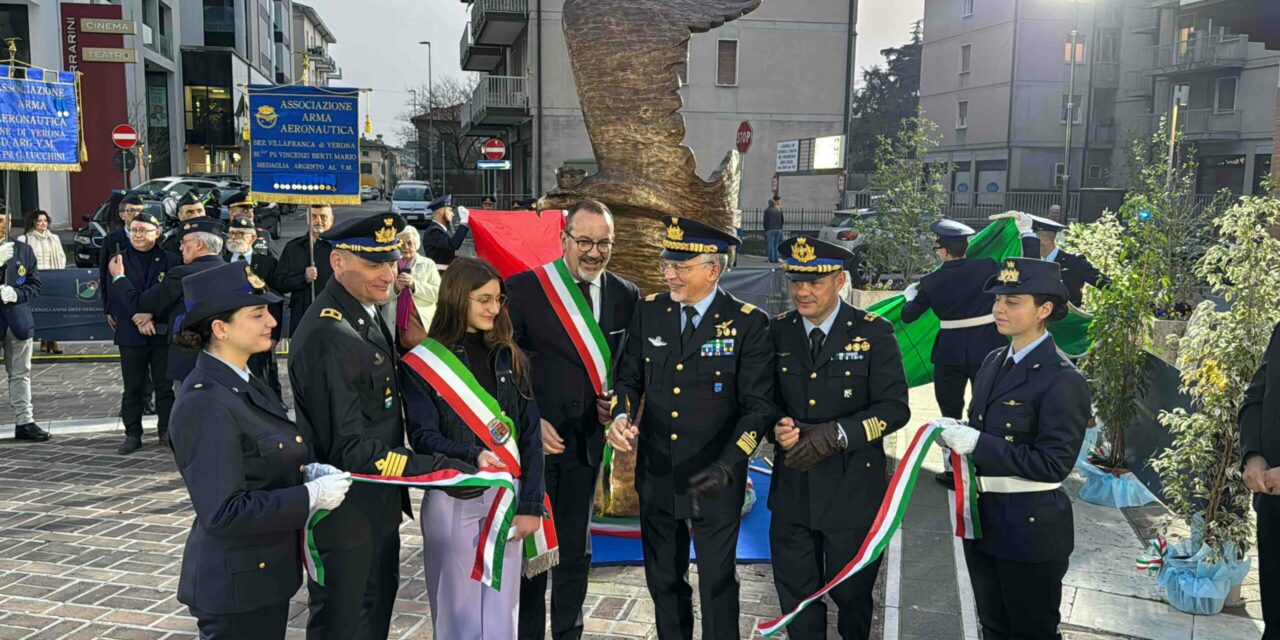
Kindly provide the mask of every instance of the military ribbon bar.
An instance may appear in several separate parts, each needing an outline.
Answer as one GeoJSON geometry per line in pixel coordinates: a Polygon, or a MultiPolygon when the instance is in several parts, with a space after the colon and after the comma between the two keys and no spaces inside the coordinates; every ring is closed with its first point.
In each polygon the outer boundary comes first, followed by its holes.
{"type": "Polygon", "coordinates": [[[552,308],[564,327],[587,372],[598,395],[602,394],[611,387],[612,356],[603,332],[597,322],[586,299],[575,282],[563,258],[536,268],[534,272],[552,308]]]}

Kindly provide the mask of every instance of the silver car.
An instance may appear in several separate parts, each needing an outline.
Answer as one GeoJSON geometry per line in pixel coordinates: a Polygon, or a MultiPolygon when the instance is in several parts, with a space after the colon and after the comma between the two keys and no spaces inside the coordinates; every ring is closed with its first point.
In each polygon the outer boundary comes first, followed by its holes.
{"type": "Polygon", "coordinates": [[[852,209],[836,210],[830,223],[819,231],[819,239],[842,247],[852,252],[865,243],[866,239],[854,226],[854,220],[865,220],[879,215],[878,210],[871,208],[864,208],[860,209],[852,209]]]}

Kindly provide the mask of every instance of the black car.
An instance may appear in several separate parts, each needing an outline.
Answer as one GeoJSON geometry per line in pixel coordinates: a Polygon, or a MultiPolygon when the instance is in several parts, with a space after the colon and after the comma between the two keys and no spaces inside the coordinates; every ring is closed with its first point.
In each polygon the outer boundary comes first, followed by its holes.
{"type": "Polygon", "coordinates": [[[93,268],[100,264],[100,254],[104,238],[112,229],[118,227],[117,205],[124,197],[131,194],[141,196],[149,212],[167,222],[175,219],[173,213],[176,209],[176,200],[160,192],[129,192],[122,190],[114,190],[111,197],[100,204],[92,214],[87,214],[81,218],[86,223],[77,233],[74,240],[75,266],[81,268],[93,268]]]}

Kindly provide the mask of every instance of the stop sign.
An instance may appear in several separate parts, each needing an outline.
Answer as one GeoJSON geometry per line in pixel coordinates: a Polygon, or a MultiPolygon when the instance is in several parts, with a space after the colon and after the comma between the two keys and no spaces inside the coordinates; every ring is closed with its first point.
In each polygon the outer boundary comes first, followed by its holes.
{"type": "Polygon", "coordinates": [[[138,133],[133,127],[127,124],[121,124],[114,128],[111,135],[113,144],[121,149],[130,149],[137,145],[138,137],[138,133]]]}
{"type": "Polygon", "coordinates": [[[743,121],[738,128],[736,136],[736,147],[739,152],[743,154],[747,153],[751,145],[753,137],[753,129],[748,121],[743,121]]]}
{"type": "Polygon", "coordinates": [[[489,139],[482,145],[482,152],[487,159],[495,161],[504,159],[506,152],[506,145],[501,140],[495,139],[489,139]]]}

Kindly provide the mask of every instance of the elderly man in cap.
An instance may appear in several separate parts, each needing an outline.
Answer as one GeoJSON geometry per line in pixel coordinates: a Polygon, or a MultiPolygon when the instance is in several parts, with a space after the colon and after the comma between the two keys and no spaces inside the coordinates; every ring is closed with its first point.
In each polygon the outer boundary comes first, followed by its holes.
{"type": "Polygon", "coordinates": [[[272,278],[267,280],[270,288],[282,294],[289,294],[290,322],[289,335],[293,334],[315,298],[325,287],[333,275],[329,258],[333,246],[322,236],[334,226],[334,214],[330,205],[323,203],[311,204],[308,213],[309,228],[307,233],[289,241],[281,252],[277,267],[272,278]]]}
{"type": "Polygon", "coordinates": [[[111,259],[127,250],[131,243],[129,231],[131,221],[138,215],[146,211],[146,206],[143,199],[139,195],[131,194],[123,197],[117,205],[117,214],[120,221],[121,227],[110,232],[104,237],[99,257],[100,289],[109,323],[115,329],[114,320],[109,309],[111,276],[108,269],[108,265],[111,259]]]}
{"type": "Polygon", "coordinates": [[[739,585],[735,570],[736,548],[747,476],[747,462],[775,422],[773,361],[775,356],[768,334],[769,318],[763,311],[738,299],[717,285],[727,266],[730,248],[741,243],[734,235],[693,220],[669,216],[658,266],[670,291],[646,297],[633,316],[615,384],[617,401],[606,439],[624,453],[638,444],[636,475],[646,582],[654,603],[658,636],[664,640],[693,637],[692,591],[687,581],[691,532],[697,559],[703,638],[739,638],[739,585]],[[631,422],[644,396],[646,404],[640,425],[631,422]]]}
{"type": "MultiPolygon", "coordinates": [[[[241,264],[248,267],[250,271],[264,282],[269,282],[273,280],[278,261],[268,253],[260,253],[255,250],[259,237],[259,230],[255,227],[250,207],[250,215],[233,215],[228,223],[228,233],[223,257],[226,262],[233,264],[241,264]]],[[[282,394],[273,342],[273,349],[253,354],[249,360],[249,366],[252,373],[265,381],[278,395],[282,394]]],[[[269,305],[269,309],[277,323],[272,332],[273,341],[278,341],[281,337],[283,305],[280,301],[269,305]]]]}
{"type": "MultiPolygon", "coordinates": [[[[34,322],[29,303],[38,295],[42,285],[38,272],[36,256],[29,245],[6,239],[0,244],[0,336],[3,340],[4,364],[8,379],[10,405],[14,412],[15,422],[15,440],[46,441],[51,436],[34,422],[31,401],[30,376],[34,322]]],[[[7,231],[9,227],[8,213],[4,205],[0,205],[0,229],[7,231]]]]}
{"type": "Polygon", "coordinates": [[[178,200],[177,205],[178,209],[177,214],[180,225],[169,231],[162,241],[161,245],[164,250],[179,254],[183,253],[180,247],[182,241],[181,224],[194,219],[209,216],[206,206],[208,198],[200,196],[197,190],[191,189],[178,200]]]}
{"type": "MultiPolygon", "coordinates": [[[[835,576],[852,559],[873,524],[888,486],[883,438],[904,426],[910,417],[907,382],[892,323],[841,301],[839,294],[849,276],[845,269],[853,254],[843,248],[806,236],[797,236],[778,247],[795,309],[776,317],[769,328],[778,362],[777,385],[781,416],[768,436],[776,445],[769,505],[771,513],[770,540],[775,582],[782,610],[789,611],[835,576]]],[[[871,566],[838,586],[828,594],[839,608],[837,628],[843,640],[870,638],[877,567],[871,566]]],[[[792,638],[826,638],[826,604],[820,600],[810,605],[787,627],[792,638]]]]}
{"type": "Polygon", "coordinates": [[[1061,278],[1068,291],[1068,300],[1074,307],[1082,305],[1083,285],[1088,284],[1094,287],[1104,287],[1109,285],[1109,279],[1099,271],[1085,257],[1064,251],[1057,246],[1057,236],[1066,226],[1053,220],[1031,215],[1033,222],[1033,229],[1039,241],[1039,257],[1044,260],[1058,263],[1061,267],[1061,278]]]}
{"type": "Polygon", "coordinates": [[[125,439],[116,451],[120,454],[130,454],[142,447],[142,420],[145,399],[151,394],[147,388],[148,381],[154,381],[158,421],[157,436],[163,443],[174,399],[174,388],[167,380],[169,331],[165,323],[138,309],[142,292],[161,284],[169,270],[183,265],[181,257],[158,247],[161,223],[153,214],[144,212],[132,217],[127,228],[131,246],[109,260],[110,290],[107,307],[116,327],[114,341],[120,351],[123,386],[121,418],[125,426],[125,439]]]}
{"type": "Polygon", "coordinates": [[[467,210],[460,206],[456,212],[452,202],[452,196],[446,195],[432,202],[427,207],[433,211],[432,219],[422,234],[423,253],[438,265],[446,265],[450,263],[465,240],[469,232],[467,210]],[[450,228],[456,217],[459,222],[455,231],[450,232],[450,228]]]}
{"type": "MultiPolygon", "coordinates": [[[[288,371],[294,395],[298,423],[317,461],[351,472],[391,477],[423,475],[446,467],[475,473],[474,466],[432,454],[417,454],[405,447],[405,425],[398,375],[398,355],[395,338],[376,308],[393,294],[401,243],[397,236],[406,224],[399,215],[385,214],[346,220],[321,236],[333,247],[329,260],[334,276],[306,312],[293,338],[288,371]]],[[[325,585],[309,581],[310,607],[307,634],[309,640],[385,639],[388,635],[399,578],[399,527],[403,513],[413,516],[406,488],[361,483],[351,488],[348,500],[315,527],[315,542],[325,569],[325,585]]],[[[483,489],[448,489],[449,494],[463,499],[477,497],[483,489]]]]}

